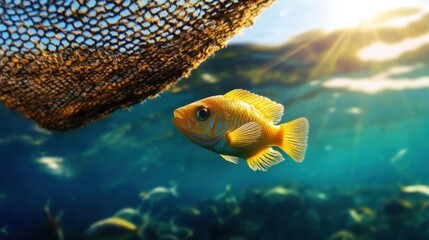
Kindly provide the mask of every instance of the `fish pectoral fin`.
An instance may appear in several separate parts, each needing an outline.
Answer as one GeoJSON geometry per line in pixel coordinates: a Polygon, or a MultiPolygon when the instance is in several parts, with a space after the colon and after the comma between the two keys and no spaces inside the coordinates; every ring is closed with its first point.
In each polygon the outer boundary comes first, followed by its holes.
{"type": "Polygon", "coordinates": [[[277,151],[272,148],[267,148],[260,151],[251,157],[250,157],[246,159],[249,166],[252,170],[257,171],[255,170],[267,171],[268,168],[283,161],[284,161],[284,159],[282,155],[279,151],[277,151]]]}
{"type": "Polygon", "coordinates": [[[220,156],[226,160],[226,161],[236,164],[238,164],[238,157],[231,156],[227,155],[220,154],[220,156]]]}
{"type": "Polygon", "coordinates": [[[257,139],[261,136],[262,128],[258,123],[254,122],[250,122],[243,125],[232,132],[226,134],[226,137],[228,145],[232,147],[241,147],[246,146],[257,141],[257,139]]]}

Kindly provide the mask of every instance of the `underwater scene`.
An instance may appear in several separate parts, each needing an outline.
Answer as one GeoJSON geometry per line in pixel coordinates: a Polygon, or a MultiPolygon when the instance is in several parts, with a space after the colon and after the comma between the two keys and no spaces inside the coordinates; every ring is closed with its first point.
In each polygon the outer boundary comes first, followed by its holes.
{"type": "MultiPolygon", "coordinates": [[[[429,1],[403,1],[277,0],[256,18],[254,25],[242,31],[229,42],[227,47],[216,52],[184,78],[157,96],[82,127],[66,131],[50,131],[25,118],[22,113],[0,104],[0,240],[54,239],[77,240],[84,239],[115,240],[258,240],[311,239],[346,240],[395,239],[429,239],[429,104],[429,1]],[[284,115],[273,114],[272,118],[279,118],[276,125],[302,118],[308,119],[309,126],[307,144],[304,161],[293,161],[303,150],[285,153],[282,147],[273,146],[285,161],[252,164],[250,160],[232,158],[204,148],[194,143],[205,139],[189,137],[171,120],[175,117],[195,113],[174,110],[208,97],[226,94],[235,89],[242,89],[261,96],[254,104],[273,101],[284,106],[284,115]]],[[[209,111],[197,116],[204,118],[209,111]]],[[[295,135],[290,142],[298,141],[295,135]]]]}

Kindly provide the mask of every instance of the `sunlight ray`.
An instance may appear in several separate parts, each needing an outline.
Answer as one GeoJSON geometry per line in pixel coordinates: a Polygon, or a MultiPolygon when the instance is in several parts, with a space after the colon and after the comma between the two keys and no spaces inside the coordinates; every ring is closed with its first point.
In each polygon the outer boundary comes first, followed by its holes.
{"type": "Polygon", "coordinates": [[[358,53],[359,58],[364,61],[377,61],[381,62],[386,61],[393,60],[408,52],[414,51],[425,45],[429,44],[429,32],[420,36],[413,38],[406,38],[400,42],[394,43],[386,43],[382,41],[376,42],[360,50],[358,53]]]}
{"type": "Polygon", "coordinates": [[[374,26],[372,26],[369,28],[371,32],[377,41],[381,41],[381,39],[376,27],[374,26]]]}
{"type": "MultiPolygon", "coordinates": [[[[350,40],[351,35],[346,32],[345,33],[338,37],[334,44],[331,46],[330,50],[327,51],[321,61],[316,68],[315,71],[319,71],[322,67],[325,67],[324,64],[327,64],[329,60],[328,57],[333,57],[332,61],[330,64],[333,62],[336,63],[339,56],[344,53],[350,40]]],[[[324,114],[322,118],[320,128],[319,135],[322,135],[326,129],[330,120],[331,116],[331,114],[324,114]]],[[[327,105],[328,106],[335,107],[337,102],[338,102],[338,98],[337,97],[333,97],[333,101],[332,99],[327,105]]],[[[313,76],[311,74],[310,77],[311,78],[318,75],[321,73],[316,72],[312,72],[313,76]]]]}
{"type": "Polygon", "coordinates": [[[321,35],[316,38],[309,41],[295,49],[282,55],[275,59],[265,64],[260,68],[262,69],[259,73],[260,77],[261,76],[268,71],[277,66],[283,61],[289,58],[305,51],[308,47],[312,45],[324,37],[326,36],[322,35],[321,35]]]}
{"type": "Polygon", "coordinates": [[[376,0],[378,1],[370,0],[362,0],[358,1],[354,0],[335,0],[335,4],[332,5],[333,11],[339,14],[335,16],[338,21],[342,23],[343,26],[358,27],[361,23],[373,18],[379,13],[409,5],[410,0],[397,0],[393,1],[389,0],[376,0]]]}
{"type": "Polygon", "coordinates": [[[348,32],[343,32],[335,41],[323,55],[323,56],[320,61],[317,65],[310,73],[310,74],[309,78],[312,79],[318,76],[323,75],[324,72],[327,72],[332,71],[333,64],[335,63],[338,58],[338,56],[341,56],[344,52],[337,51],[341,48],[342,49],[346,48],[340,44],[344,44],[349,42],[348,41],[344,42],[342,41],[349,36],[348,32]]]}
{"type": "MultiPolygon", "coordinates": [[[[363,120],[363,116],[362,114],[358,114],[356,117],[357,119],[356,124],[354,128],[354,134],[355,134],[354,138],[354,142],[352,150],[353,158],[352,156],[353,161],[358,161],[359,152],[361,151],[361,138],[362,132],[364,125],[363,120]]],[[[364,102],[366,98],[360,98],[359,105],[359,106],[363,106],[365,105],[364,102]]]]}

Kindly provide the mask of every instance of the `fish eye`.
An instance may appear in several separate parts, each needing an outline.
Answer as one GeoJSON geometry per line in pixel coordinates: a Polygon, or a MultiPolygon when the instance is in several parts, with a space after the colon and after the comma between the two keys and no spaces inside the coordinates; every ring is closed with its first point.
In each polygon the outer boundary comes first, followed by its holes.
{"type": "Polygon", "coordinates": [[[210,115],[210,113],[209,109],[203,106],[201,106],[196,109],[196,117],[199,121],[203,121],[207,119],[210,115]]]}

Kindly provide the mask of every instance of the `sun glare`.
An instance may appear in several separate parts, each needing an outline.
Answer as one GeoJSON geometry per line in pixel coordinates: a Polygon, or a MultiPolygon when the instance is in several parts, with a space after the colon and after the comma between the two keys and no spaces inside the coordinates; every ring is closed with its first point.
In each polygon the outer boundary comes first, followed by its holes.
{"type": "Polygon", "coordinates": [[[353,0],[335,0],[335,4],[332,4],[332,8],[334,16],[332,17],[341,22],[343,26],[350,27],[355,27],[360,25],[373,18],[378,14],[385,12],[392,9],[401,7],[406,6],[413,2],[412,0],[353,0]]]}
{"type": "Polygon", "coordinates": [[[376,42],[361,50],[357,54],[360,59],[364,61],[386,61],[395,59],[407,52],[413,51],[418,49],[424,45],[429,44],[429,34],[426,34],[419,37],[414,38],[406,39],[400,42],[391,44],[387,43],[380,42],[376,42]]]}
{"type": "Polygon", "coordinates": [[[409,79],[401,77],[394,77],[401,74],[408,73],[412,71],[420,68],[422,66],[416,66],[412,67],[406,66],[401,67],[394,67],[385,72],[376,75],[363,78],[354,78],[344,77],[334,78],[323,83],[323,87],[333,89],[346,89],[350,91],[359,92],[367,94],[375,94],[384,91],[398,91],[416,89],[429,88],[429,77],[422,77],[413,79],[409,79]]]}

